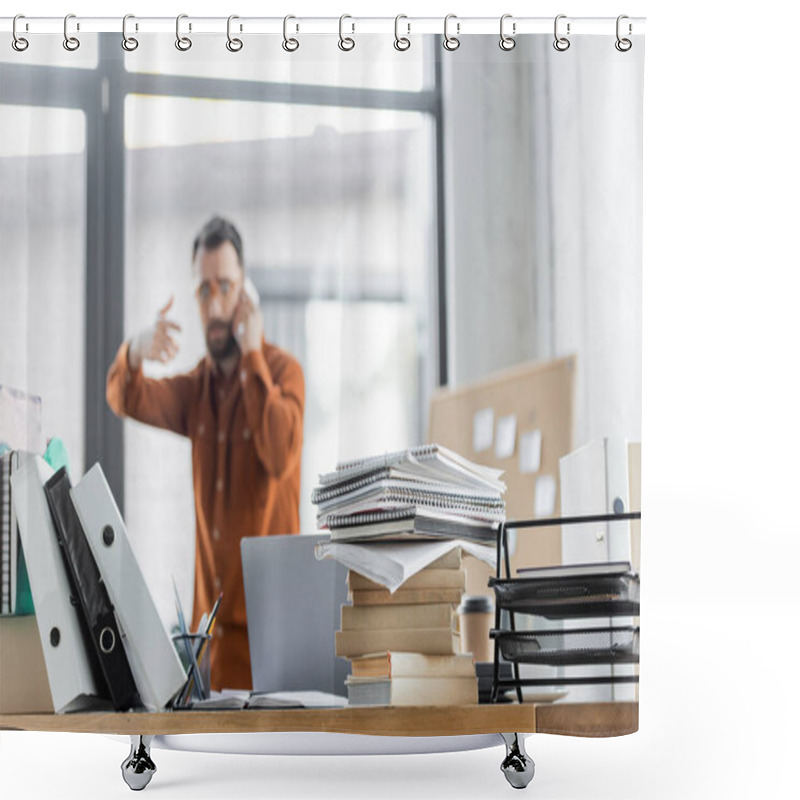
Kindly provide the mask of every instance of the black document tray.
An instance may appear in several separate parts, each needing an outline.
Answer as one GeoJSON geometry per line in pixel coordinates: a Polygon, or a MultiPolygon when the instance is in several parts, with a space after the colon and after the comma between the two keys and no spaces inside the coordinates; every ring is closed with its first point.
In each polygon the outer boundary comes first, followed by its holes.
{"type": "Polygon", "coordinates": [[[540,631],[522,631],[492,630],[489,635],[496,640],[505,659],[513,663],[542,664],[554,666],[608,664],[634,664],[639,662],[639,628],[632,626],[540,631]]]}
{"type": "Polygon", "coordinates": [[[620,615],[639,616],[639,579],[637,573],[625,572],[618,574],[561,578],[527,578],[501,579],[491,576],[488,583],[494,590],[498,607],[512,611],[531,614],[557,619],[580,617],[598,617],[620,615]]]}

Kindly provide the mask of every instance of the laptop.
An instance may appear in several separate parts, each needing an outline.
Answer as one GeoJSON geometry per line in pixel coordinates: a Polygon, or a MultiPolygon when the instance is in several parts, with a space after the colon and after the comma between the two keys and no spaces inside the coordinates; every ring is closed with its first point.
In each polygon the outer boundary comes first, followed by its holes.
{"type": "Polygon", "coordinates": [[[340,626],[340,606],[347,603],[346,567],[332,560],[316,561],[314,547],[329,536],[323,535],[272,535],[263,537],[250,537],[241,539],[241,548],[253,687],[254,692],[300,691],[313,690],[346,696],[345,680],[350,670],[349,660],[335,657],[335,632],[340,626]]]}

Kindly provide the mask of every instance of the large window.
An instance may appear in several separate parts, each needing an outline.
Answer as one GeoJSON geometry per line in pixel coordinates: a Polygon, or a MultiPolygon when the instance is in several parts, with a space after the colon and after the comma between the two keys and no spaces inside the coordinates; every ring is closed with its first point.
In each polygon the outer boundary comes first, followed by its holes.
{"type": "Polygon", "coordinates": [[[259,291],[266,338],[293,353],[306,372],[306,405],[301,502],[301,530],[312,533],[316,524],[309,496],[319,474],[341,459],[421,441],[426,433],[428,397],[440,377],[438,308],[440,263],[437,198],[438,89],[425,45],[400,55],[387,37],[360,37],[356,51],[342,54],[329,37],[308,37],[297,53],[285,54],[274,37],[254,37],[240,54],[229,54],[218,37],[197,37],[187,54],[176,51],[173,35],[151,36],[135,53],[124,53],[115,34],[102,35],[71,62],[57,39],[38,46],[36,61],[4,57],[0,69],[5,131],[49,131],[46,144],[39,133],[4,140],[2,167],[21,194],[3,198],[3,381],[43,394],[47,430],[66,439],[76,475],[99,459],[117,497],[163,615],[172,616],[171,575],[189,604],[193,578],[194,517],[188,441],[156,430],[116,420],[105,405],[105,374],[120,342],[153,321],[156,311],[174,294],[173,313],[183,327],[177,360],[166,367],[146,365],[152,376],[190,369],[204,354],[204,342],[192,290],[191,242],[204,221],[216,213],[229,217],[243,234],[246,268],[259,291]],[[59,300],[40,316],[29,285],[36,274],[59,300]],[[15,332],[27,354],[25,362],[10,364],[7,331],[15,332]],[[47,107],[63,103],[65,85],[74,96],[74,111],[47,107]],[[17,254],[12,244],[35,242],[42,252],[17,254]],[[39,271],[21,273],[14,266],[22,256],[39,271]],[[20,219],[27,228],[21,237],[12,232],[20,219]],[[11,300],[28,291],[27,307],[11,300]]]}
{"type": "Polygon", "coordinates": [[[0,383],[42,397],[42,432],[46,439],[55,435],[65,441],[74,473],[81,474],[84,468],[85,294],[86,266],[86,126],[83,112],[77,109],[0,104],[0,180],[5,190],[0,195],[0,241],[2,245],[2,267],[0,277],[0,383]]]}

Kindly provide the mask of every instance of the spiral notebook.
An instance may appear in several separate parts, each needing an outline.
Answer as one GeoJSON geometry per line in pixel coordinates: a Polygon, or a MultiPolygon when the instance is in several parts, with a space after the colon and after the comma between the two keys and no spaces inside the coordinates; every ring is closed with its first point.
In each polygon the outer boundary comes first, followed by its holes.
{"type": "Polygon", "coordinates": [[[328,525],[331,518],[362,513],[407,508],[412,506],[435,510],[456,511],[461,515],[490,523],[503,521],[505,517],[505,502],[498,493],[475,494],[454,490],[443,484],[429,484],[411,481],[383,480],[376,483],[369,483],[354,490],[319,503],[318,526],[323,527],[328,525]]]}
{"type": "Polygon", "coordinates": [[[490,544],[495,542],[497,525],[425,508],[413,506],[358,514],[331,515],[328,519],[332,542],[420,539],[458,538],[490,544]]]}
{"type": "Polygon", "coordinates": [[[503,471],[475,464],[447,449],[434,443],[420,446],[406,450],[345,462],[338,464],[335,471],[320,476],[320,485],[324,487],[345,482],[381,469],[390,471],[386,477],[410,479],[469,486],[501,492],[505,491],[505,485],[500,479],[503,471]]]}

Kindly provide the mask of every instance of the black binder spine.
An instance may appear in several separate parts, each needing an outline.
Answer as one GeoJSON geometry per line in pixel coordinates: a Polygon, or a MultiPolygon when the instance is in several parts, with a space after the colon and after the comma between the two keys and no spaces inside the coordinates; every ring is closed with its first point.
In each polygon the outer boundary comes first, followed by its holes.
{"type": "Polygon", "coordinates": [[[115,710],[124,710],[141,703],[127,657],[113,607],[70,496],[71,483],[65,469],[61,468],[45,483],[45,491],[72,589],[88,626],[92,651],[89,656],[98,661],[115,710]]]}

